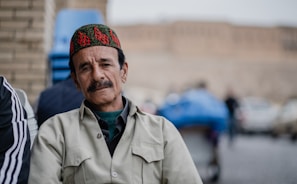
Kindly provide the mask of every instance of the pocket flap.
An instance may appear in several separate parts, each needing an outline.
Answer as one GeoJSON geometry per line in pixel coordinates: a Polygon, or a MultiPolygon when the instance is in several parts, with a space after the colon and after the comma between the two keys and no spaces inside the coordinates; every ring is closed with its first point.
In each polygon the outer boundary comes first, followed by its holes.
{"type": "Polygon", "coordinates": [[[163,160],[164,158],[164,154],[163,149],[161,145],[147,144],[142,144],[140,145],[134,145],[132,148],[132,153],[141,157],[148,163],[155,161],[163,160]]]}
{"type": "Polygon", "coordinates": [[[66,153],[66,157],[64,163],[64,167],[75,166],[79,166],[83,161],[91,158],[91,156],[85,149],[78,147],[77,147],[68,148],[68,149],[66,153]]]}

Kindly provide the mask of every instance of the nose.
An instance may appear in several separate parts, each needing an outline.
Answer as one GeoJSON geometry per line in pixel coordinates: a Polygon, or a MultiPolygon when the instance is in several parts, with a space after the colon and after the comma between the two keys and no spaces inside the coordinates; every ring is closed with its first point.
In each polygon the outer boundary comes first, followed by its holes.
{"type": "Polygon", "coordinates": [[[94,64],[92,74],[92,76],[95,81],[99,81],[103,79],[104,79],[104,71],[96,64],[94,64]]]}

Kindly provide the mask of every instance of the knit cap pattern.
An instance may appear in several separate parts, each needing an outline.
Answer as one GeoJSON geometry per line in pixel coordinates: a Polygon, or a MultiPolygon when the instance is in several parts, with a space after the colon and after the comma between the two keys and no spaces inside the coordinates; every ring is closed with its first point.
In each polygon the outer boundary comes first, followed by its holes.
{"type": "Polygon", "coordinates": [[[121,49],[120,41],[119,40],[115,32],[110,28],[105,25],[101,24],[88,24],[77,29],[73,35],[71,39],[70,46],[70,57],[71,57],[81,49],[93,46],[106,46],[121,49]]]}

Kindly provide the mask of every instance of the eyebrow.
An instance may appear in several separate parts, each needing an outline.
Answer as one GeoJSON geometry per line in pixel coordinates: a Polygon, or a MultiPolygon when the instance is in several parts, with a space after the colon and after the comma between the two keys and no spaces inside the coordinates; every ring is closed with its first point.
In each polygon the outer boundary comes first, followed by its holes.
{"type": "MultiPolygon", "coordinates": [[[[112,62],[112,59],[110,58],[104,57],[106,58],[100,58],[100,59],[96,61],[96,63],[107,62],[112,62]]],[[[79,65],[79,69],[80,69],[87,65],[90,65],[91,62],[89,61],[84,61],[79,65]]]]}
{"type": "Polygon", "coordinates": [[[108,62],[106,61],[110,62],[113,60],[110,58],[100,58],[99,62],[108,62]]]}
{"type": "Polygon", "coordinates": [[[79,69],[80,69],[86,66],[86,65],[90,65],[90,62],[86,61],[84,62],[79,65],[79,69]]]}

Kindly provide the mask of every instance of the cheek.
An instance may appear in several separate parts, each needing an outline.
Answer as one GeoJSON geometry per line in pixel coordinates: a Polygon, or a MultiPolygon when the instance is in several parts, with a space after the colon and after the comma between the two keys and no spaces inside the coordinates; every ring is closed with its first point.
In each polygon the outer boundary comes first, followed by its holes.
{"type": "Polygon", "coordinates": [[[86,84],[84,83],[83,85],[82,83],[80,87],[82,91],[87,91],[87,87],[88,88],[86,84]]]}
{"type": "Polygon", "coordinates": [[[123,82],[124,84],[125,81],[124,76],[121,74],[120,74],[117,79],[116,82],[117,82],[117,86],[120,88],[123,82]]]}
{"type": "Polygon", "coordinates": [[[80,89],[82,91],[87,91],[87,89],[89,85],[88,81],[84,79],[79,79],[77,87],[79,88],[77,89],[80,89]]]}

